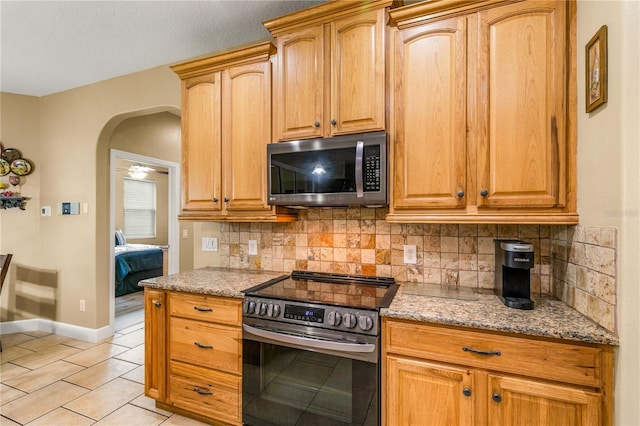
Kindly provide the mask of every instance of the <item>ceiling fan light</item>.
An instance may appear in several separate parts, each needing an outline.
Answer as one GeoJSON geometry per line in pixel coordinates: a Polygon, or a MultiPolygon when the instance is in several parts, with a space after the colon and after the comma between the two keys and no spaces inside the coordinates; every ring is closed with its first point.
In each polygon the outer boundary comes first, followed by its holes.
{"type": "Polygon", "coordinates": [[[134,179],[139,180],[140,180],[144,179],[147,175],[147,171],[151,170],[150,168],[136,164],[129,166],[128,172],[129,176],[134,179]]]}

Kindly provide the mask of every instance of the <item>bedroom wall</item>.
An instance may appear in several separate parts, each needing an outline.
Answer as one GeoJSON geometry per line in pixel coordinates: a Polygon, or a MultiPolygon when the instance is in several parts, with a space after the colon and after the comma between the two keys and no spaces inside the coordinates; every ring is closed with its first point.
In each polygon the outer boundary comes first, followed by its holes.
{"type": "MultiPolygon", "coordinates": [[[[144,116],[131,118],[124,120],[114,129],[110,142],[110,148],[176,163],[180,163],[181,157],[181,126],[180,117],[167,112],[161,112],[144,116]]],[[[156,238],[131,241],[137,243],[166,245],[168,241],[168,212],[166,206],[168,206],[168,175],[149,173],[146,179],[157,181],[157,233],[156,238]]],[[[122,177],[127,175],[127,171],[122,169],[128,167],[131,162],[120,159],[121,163],[116,168],[116,228],[123,228],[122,185],[122,177]]]]}

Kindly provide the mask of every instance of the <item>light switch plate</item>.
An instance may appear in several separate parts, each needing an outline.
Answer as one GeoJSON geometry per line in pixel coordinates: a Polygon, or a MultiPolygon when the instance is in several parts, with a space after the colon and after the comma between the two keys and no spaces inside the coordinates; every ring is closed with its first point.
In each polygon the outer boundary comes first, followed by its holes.
{"type": "Polygon", "coordinates": [[[257,255],[257,240],[249,240],[248,243],[248,254],[251,255],[257,255]]]}
{"type": "Polygon", "coordinates": [[[407,264],[416,264],[417,262],[417,253],[416,246],[414,245],[404,245],[404,263],[407,264]]]}

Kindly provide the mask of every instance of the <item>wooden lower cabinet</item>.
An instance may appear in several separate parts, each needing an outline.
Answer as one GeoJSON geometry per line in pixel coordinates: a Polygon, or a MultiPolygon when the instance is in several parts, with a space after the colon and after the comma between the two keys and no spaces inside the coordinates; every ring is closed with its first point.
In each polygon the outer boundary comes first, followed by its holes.
{"type": "Polygon", "coordinates": [[[242,398],[242,354],[241,303],[240,299],[158,290],[145,288],[145,394],[157,400],[157,407],[209,423],[238,425],[242,424],[241,402],[242,398]]]}
{"type": "Polygon", "coordinates": [[[391,355],[386,358],[387,375],[386,394],[389,402],[386,406],[386,420],[389,425],[474,425],[474,405],[471,397],[462,397],[464,390],[473,388],[474,373],[463,368],[441,365],[420,360],[404,358],[391,355]]]}
{"type": "Polygon", "coordinates": [[[397,425],[591,425],[612,424],[612,347],[601,345],[575,344],[426,324],[408,321],[383,318],[382,399],[382,425],[397,425]]]}

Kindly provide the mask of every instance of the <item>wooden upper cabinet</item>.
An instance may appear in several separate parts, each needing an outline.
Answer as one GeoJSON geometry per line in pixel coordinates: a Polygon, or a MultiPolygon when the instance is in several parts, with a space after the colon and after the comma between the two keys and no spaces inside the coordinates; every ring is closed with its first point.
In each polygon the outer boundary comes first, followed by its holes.
{"type": "Polygon", "coordinates": [[[487,195],[478,197],[478,207],[536,207],[551,208],[564,207],[567,202],[567,146],[565,109],[566,43],[565,27],[566,13],[565,2],[536,1],[509,5],[479,12],[478,73],[478,163],[478,187],[487,195]]]}
{"type": "Polygon", "coordinates": [[[180,216],[180,220],[249,221],[293,221],[294,216],[268,205],[267,200],[266,146],[271,140],[272,67],[270,57],[276,51],[271,43],[267,42],[171,67],[182,78],[182,168],[183,207],[180,216]]]}
{"type": "Polygon", "coordinates": [[[394,88],[393,121],[392,125],[394,146],[393,165],[393,205],[396,210],[422,208],[444,208],[461,209],[466,207],[464,192],[467,186],[466,165],[466,18],[458,17],[392,33],[392,84],[394,88]]]}
{"type": "Polygon", "coordinates": [[[385,129],[385,108],[386,104],[385,87],[385,19],[386,13],[384,9],[378,9],[334,21],[331,25],[331,106],[329,120],[332,135],[385,129]]]}
{"type": "Polygon", "coordinates": [[[274,124],[277,135],[276,139],[296,139],[322,136],[324,91],[323,30],[322,26],[315,26],[284,35],[277,40],[278,49],[274,117],[274,124]]]}
{"type": "Polygon", "coordinates": [[[252,211],[269,213],[271,209],[266,200],[267,195],[266,146],[270,143],[271,97],[271,64],[266,61],[257,63],[230,67],[223,72],[223,140],[225,167],[226,209],[230,211],[252,211]]]}
{"type": "Polygon", "coordinates": [[[214,72],[210,74],[189,78],[182,81],[182,169],[183,211],[220,211],[222,204],[213,200],[220,197],[222,185],[222,175],[220,167],[221,159],[221,72],[214,72]]]}
{"type": "Polygon", "coordinates": [[[292,140],[380,130],[385,130],[386,89],[385,78],[385,60],[386,8],[395,2],[378,0],[370,2],[330,2],[263,23],[276,39],[277,61],[274,94],[274,140],[292,140]]]}
{"type": "Polygon", "coordinates": [[[575,2],[550,0],[507,2],[487,0],[480,3],[462,2],[450,10],[451,2],[423,2],[392,10],[390,14],[395,27],[391,33],[390,83],[392,88],[390,103],[392,177],[390,214],[386,217],[389,222],[482,223],[577,223],[576,202],[575,2]]]}

